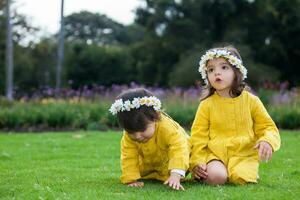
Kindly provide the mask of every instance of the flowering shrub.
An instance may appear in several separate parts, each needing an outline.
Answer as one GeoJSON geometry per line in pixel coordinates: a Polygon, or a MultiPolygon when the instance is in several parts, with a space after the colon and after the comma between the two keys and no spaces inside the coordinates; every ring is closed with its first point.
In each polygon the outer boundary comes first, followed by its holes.
{"type": "MultiPolygon", "coordinates": [[[[130,88],[139,87],[132,83],[130,86],[118,85],[114,85],[110,88],[106,88],[98,86],[94,88],[85,88],[77,90],[63,90],[62,94],[59,99],[55,99],[53,91],[38,91],[29,96],[23,96],[13,102],[10,102],[0,97],[0,129],[3,131],[30,131],[61,130],[73,130],[77,129],[92,130],[106,130],[112,128],[118,128],[116,117],[109,113],[109,109],[115,98],[119,94],[124,90],[130,88]]],[[[261,98],[278,127],[286,129],[293,129],[300,128],[300,106],[299,89],[291,90],[259,90],[257,94],[261,98]]],[[[176,88],[163,89],[161,88],[149,88],[161,101],[163,110],[183,126],[189,129],[193,121],[196,110],[199,104],[199,99],[201,88],[188,88],[190,89],[176,88]]]]}

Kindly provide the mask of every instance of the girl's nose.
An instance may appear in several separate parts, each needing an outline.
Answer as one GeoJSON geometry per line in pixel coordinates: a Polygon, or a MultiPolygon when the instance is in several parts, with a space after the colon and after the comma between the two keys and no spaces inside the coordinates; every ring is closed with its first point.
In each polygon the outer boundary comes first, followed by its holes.
{"type": "Polygon", "coordinates": [[[136,137],[136,141],[137,139],[138,141],[142,139],[142,137],[138,136],[140,137],[136,137]]]}
{"type": "Polygon", "coordinates": [[[216,76],[221,74],[220,71],[216,70],[215,73],[216,76]]]}
{"type": "Polygon", "coordinates": [[[136,135],[135,139],[136,137],[136,140],[141,140],[142,138],[142,136],[140,135],[136,135]]]}

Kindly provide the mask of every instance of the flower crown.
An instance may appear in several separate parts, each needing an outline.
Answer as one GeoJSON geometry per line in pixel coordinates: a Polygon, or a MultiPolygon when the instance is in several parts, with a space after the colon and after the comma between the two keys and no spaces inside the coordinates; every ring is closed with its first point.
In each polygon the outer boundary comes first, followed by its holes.
{"type": "Polygon", "coordinates": [[[206,70],[207,72],[207,67],[206,65],[209,60],[213,60],[212,59],[221,57],[226,59],[229,63],[239,69],[243,76],[243,81],[246,77],[247,79],[247,70],[243,65],[241,60],[235,56],[230,53],[227,49],[212,49],[214,50],[209,50],[202,56],[200,61],[199,63],[199,67],[198,71],[201,73],[202,79],[206,82],[204,83],[208,84],[207,75],[206,70]]]}
{"type": "Polygon", "coordinates": [[[124,101],[121,99],[117,99],[111,106],[109,110],[112,114],[112,115],[116,115],[118,112],[129,111],[133,109],[138,109],[140,106],[145,105],[149,107],[152,106],[154,110],[158,111],[161,107],[161,103],[159,99],[154,96],[144,96],[146,97],[141,97],[134,98],[132,101],[128,100],[124,101]]]}

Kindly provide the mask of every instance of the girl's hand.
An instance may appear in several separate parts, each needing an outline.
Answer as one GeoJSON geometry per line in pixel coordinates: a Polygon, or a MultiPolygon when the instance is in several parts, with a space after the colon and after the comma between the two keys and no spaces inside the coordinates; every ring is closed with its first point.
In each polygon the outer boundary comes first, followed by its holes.
{"type": "Polygon", "coordinates": [[[262,141],[261,141],[257,144],[256,144],[254,148],[258,149],[258,152],[260,161],[262,161],[269,162],[267,161],[271,160],[272,155],[273,151],[272,147],[271,146],[268,142],[262,141]]]}
{"type": "Polygon", "coordinates": [[[181,175],[175,172],[171,172],[171,174],[169,178],[163,183],[166,185],[167,185],[172,188],[176,190],[185,190],[183,186],[181,185],[180,181],[181,175]]]}
{"type": "Polygon", "coordinates": [[[205,164],[198,164],[198,165],[194,167],[193,172],[193,176],[194,174],[195,178],[199,179],[204,178],[202,179],[207,179],[208,175],[207,170],[207,165],[205,164]]]}
{"type": "Polygon", "coordinates": [[[127,186],[132,187],[139,187],[140,188],[144,186],[144,183],[142,182],[134,181],[136,182],[128,183],[127,186]]]}

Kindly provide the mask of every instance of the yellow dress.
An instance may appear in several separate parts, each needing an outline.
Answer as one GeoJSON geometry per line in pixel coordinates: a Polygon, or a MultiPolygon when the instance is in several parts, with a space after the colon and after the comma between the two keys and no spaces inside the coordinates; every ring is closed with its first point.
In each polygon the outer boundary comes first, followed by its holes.
{"type": "Polygon", "coordinates": [[[244,90],[240,96],[233,98],[227,98],[219,96],[216,92],[211,96],[201,102],[198,108],[191,130],[191,142],[192,146],[190,162],[190,171],[198,164],[203,163],[207,163],[213,159],[222,161],[227,168],[229,182],[240,184],[244,184],[247,182],[257,182],[259,161],[257,149],[252,148],[260,141],[267,141],[272,147],[274,152],[280,148],[280,138],[278,129],[264,107],[259,98],[244,90]]]}
{"type": "Polygon", "coordinates": [[[145,143],[139,143],[131,140],[125,131],[121,140],[121,168],[122,172],[121,179],[121,183],[129,183],[141,179],[154,179],[164,181],[169,177],[169,171],[173,169],[187,170],[189,166],[189,156],[190,150],[189,137],[181,126],[165,114],[161,112],[161,119],[155,123],[155,132],[151,139],[145,143]]]}

